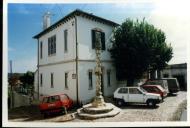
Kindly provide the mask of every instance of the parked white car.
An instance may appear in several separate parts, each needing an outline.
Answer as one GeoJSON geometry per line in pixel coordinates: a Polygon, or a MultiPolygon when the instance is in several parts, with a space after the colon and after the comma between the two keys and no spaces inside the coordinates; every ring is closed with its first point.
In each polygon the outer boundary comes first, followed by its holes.
{"type": "Polygon", "coordinates": [[[149,93],[142,88],[140,87],[121,87],[117,89],[116,90],[114,93],[114,99],[116,100],[116,104],[119,106],[121,106],[125,103],[144,103],[148,105],[149,106],[154,106],[159,103],[162,99],[160,95],[158,94],[149,93]]]}

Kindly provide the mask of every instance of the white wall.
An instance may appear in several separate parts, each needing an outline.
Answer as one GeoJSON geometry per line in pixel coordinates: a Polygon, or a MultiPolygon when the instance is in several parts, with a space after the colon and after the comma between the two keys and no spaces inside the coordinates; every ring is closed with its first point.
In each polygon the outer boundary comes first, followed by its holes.
{"type": "Polygon", "coordinates": [[[23,95],[18,93],[14,91],[13,94],[14,95],[13,98],[14,99],[13,102],[13,108],[24,106],[29,106],[30,104],[30,100],[29,96],[23,95]]]}
{"type": "Polygon", "coordinates": [[[44,64],[58,62],[68,60],[74,59],[76,55],[76,49],[75,26],[75,22],[74,18],[65,23],[60,25],[60,26],[44,35],[39,39],[39,50],[40,48],[40,43],[42,40],[43,44],[43,57],[44,58],[40,59],[40,53],[39,56],[39,65],[44,64]],[[56,55],[48,56],[48,38],[54,35],[55,35],[56,35],[56,55]],[[68,51],[69,52],[65,53],[64,48],[64,30],[67,29],[68,31],[68,43],[67,41],[68,47],[68,51]],[[73,24],[72,26],[72,22],[74,22],[73,24]]]}
{"type": "MultiPolygon", "coordinates": [[[[40,94],[47,95],[60,94],[62,93],[69,94],[67,95],[75,101],[76,99],[76,79],[72,79],[72,74],[75,74],[76,72],[76,64],[75,62],[71,62],[71,63],[58,64],[54,65],[44,66],[40,67],[39,72],[39,77],[42,72],[43,76],[43,83],[42,88],[39,83],[39,88],[40,94]],[[65,72],[68,72],[68,89],[65,88],[65,72]],[[51,73],[55,74],[54,75],[54,86],[55,87],[51,88],[51,73]]],[[[39,82],[40,84],[40,80],[39,78],[39,82]]]]}
{"type": "MultiPolygon", "coordinates": [[[[108,49],[109,41],[113,29],[111,26],[93,21],[77,16],[77,32],[78,52],[79,62],[78,69],[79,75],[78,73],[79,81],[79,100],[82,100],[84,103],[89,101],[93,97],[95,96],[95,86],[96,78],[94,73],[93,76],[93,89],[91,90],[88,89],[89,84],[88,77],[88,70],[92,68],[94,72],[96,62],[85,61],[86,60],[95,60],[95,51],[92,47],[91,30],[95,28],[101,28],[105,34],[106,46],[106,50],[102,53],[101,60],[106,61],[101,64],[104,68],[104,96],[111,96],[117,87],[116,80],[115,68],[113,66],[112,62],[107,60],[111,60],[110,54],[107,50],[108,49]],[[109,88],[107,85],[107,69],[111,70],[111,85],[109,88]],[[84,61],[79,61],[83,59],[84,61]]],[[[52,63],[65,61],[75,59],[76,53],[76,47],[75,22],[73,26],[72,25],[74,18],[65,23],[61,25],[52,31],[42,36],[39,41],[43,41],[43,57],[44,58],[40,59],[39,65],[49,64],[52,63]],[[54,56],[48,57],[48,38],[56,34],[56,55],[54,56]],[[68,28],[68,53],[64,53],[64,30],[68,28]]],[[[40,66],[39,71],[39,83],[40,81],[40,74],[43,73],[43,86],[39,88],[40,93],[46,95],[50,95],[54,94],[65,93],[69,95],[72,99],[76,101],[76,79],[72,79],[72,74],[76,73],[76,62],[71,62],[67,63],[56,64],[52,65],[40,66]],[[65,89],[65,82],[64,78],[65,72],[69,72],[69,90],[65,89]],[[54,88],[51,88],[51,79],[50,74],[54,72],[54,88]]]]}
{"type": "MultiPolygon", "coordinates": [[[[96,63],[94,62],[79,62],[79,91],[80,89],[79,98],[83,100],[81,101],[84,103],[88,102],[95,96],[96,82],[96,77],[94,71],[95,71],[94,69],[96,65],[96,63]],[[93,70],[93,89],[89,89],[89,84],[88,73],[89,69],[92,70],[93,70]]],[[[102,65],[104,68],[104,73],[103,71],[104,79],[104,92],[103,92],[105,96],[112,96],[114,91],[118,87],[116,83],[116,76],[114,66],[113,68],[112,63],[107,62],[103,62],[102,65]],[[111,70],[111,86],[108,86],[107,81],[107,70],[111,70]]]]}
{"type": "Polygon", "coordinates": [[[106,60],[111,60],[110,55],[111,54],[107,51],[110,40],[109,38],[110,38],[112,33],[113,27],[110,26],[102,23],[97,22],[81,17],[77,17],[77,39],[79,44],[78,47],[79,50],[78,55],[79,55],[79,59],[83,59],[94,60],[95,58],[95,49],[92,49],[92,39],[91,30],[95,28],[99,28],[102,29],[105,34],[105,40],[106,50],[102,52],[101,59],[106,60]]]}

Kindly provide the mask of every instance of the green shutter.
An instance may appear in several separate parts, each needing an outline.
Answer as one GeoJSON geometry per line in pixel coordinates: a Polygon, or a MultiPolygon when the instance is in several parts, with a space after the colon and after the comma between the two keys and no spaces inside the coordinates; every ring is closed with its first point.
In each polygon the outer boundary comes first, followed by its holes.
{"type": "Polygon", "coordinates": [[[102,46],[102,50],[105,50],[105,33],[103,32],[101,32],[101,40],[102,46]]]}
{"type": "Polygon", "coordinates": [[[92,49],[95,49],[95,30],[93,30],[91,31],[92,37],[91,35],[92,39],[92,49]]]}

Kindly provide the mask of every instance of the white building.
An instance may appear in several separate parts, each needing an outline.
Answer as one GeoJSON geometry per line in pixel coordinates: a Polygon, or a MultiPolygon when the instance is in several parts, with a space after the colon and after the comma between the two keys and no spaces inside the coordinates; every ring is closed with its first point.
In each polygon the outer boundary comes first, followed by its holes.
{"type": "Polygon", "coordinates": [[[35,91],[40,95],[48,95],[64,93],[68,94],[75,102],[82,103],[86,103],[92,100],[95,95],[95,91],[96,87],[95,83],[96,79],[95,77],[94,70],[96,65],[95,60],[96,57],[95,52],[95,36],[101,36],[102,50],[101,59],[103,72],[102,77],[102,91],[104,96],[111,96],[117,87],[116,80],[116,76],[115,69],[112,62],[108,48],[110,42],[110,38],[113,30],[118,24],[100,17],[84,12],[80,10],[75,10],[54,24],[50,26],[47,25],[47,28],[35,36],[33,37],[38,40],[38,69],[36,73],[35,80],[35,91]]]}

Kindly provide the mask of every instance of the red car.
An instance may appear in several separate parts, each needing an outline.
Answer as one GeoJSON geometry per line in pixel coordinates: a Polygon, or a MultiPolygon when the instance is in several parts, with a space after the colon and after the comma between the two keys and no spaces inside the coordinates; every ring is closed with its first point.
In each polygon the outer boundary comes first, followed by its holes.
{"type": "Polygon", "coordinates": [[[52,113],[58,113],[65,112],[65,108],[68,109],[72,108],[73,104],[73,100],[68,97],[69,96],[65,94],[61,94],[59,95],[55,95],[43,97],[43,101],[42,102],[39,106],[40,110],[41,113],[45,115],[43,116],[46,117],[48,115],[52,113]]]}
{"type": "Polygon", "coordinates": [[[161,94],[159,95],[163,98],[162,99],[167,96],[167,93],[161,86],[157,85],[142,85],[141,87],[145,90],[150,93],[161,94]]]}

